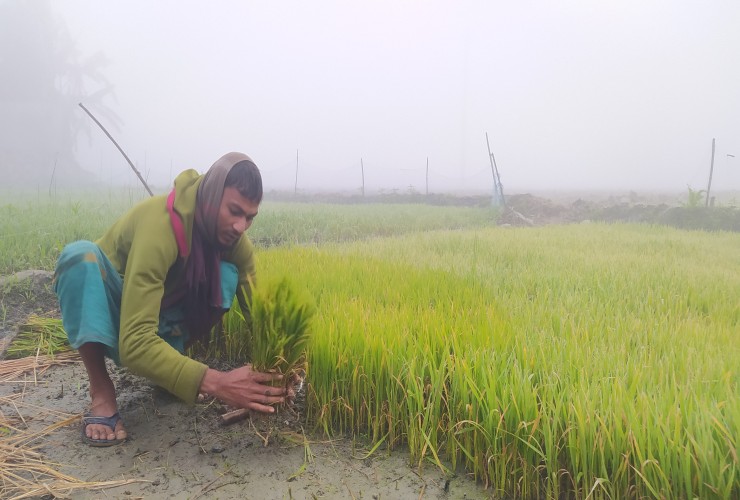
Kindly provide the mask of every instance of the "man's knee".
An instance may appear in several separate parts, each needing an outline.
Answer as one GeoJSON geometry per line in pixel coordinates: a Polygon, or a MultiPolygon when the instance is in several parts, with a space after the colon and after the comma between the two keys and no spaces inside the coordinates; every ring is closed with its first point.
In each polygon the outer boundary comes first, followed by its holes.
{"type": "Polygon", "coordinates": [[[74,263],[86,260],[92,260],[97,261],[97,254],[99,250],[98,246],[91,241],[85,240],[80,240],[68,244],[64,247],[57,261],[56,270],[57,277],[61,272],[74,263]]]}

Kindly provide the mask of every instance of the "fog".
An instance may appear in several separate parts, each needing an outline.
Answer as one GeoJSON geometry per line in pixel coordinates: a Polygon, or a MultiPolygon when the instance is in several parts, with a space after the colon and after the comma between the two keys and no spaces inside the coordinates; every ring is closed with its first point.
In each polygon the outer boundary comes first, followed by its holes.
{"type": "MultiPolygon", "coordinates": [[[[63,24],[81,60],[102,53],[108,62],[99,69],[112,90],[101,98],[96,92],[108,88],[104,81],[85,80],[82,102],[96,115],[153,185],[167,186],[179,171],[191,167],[203,172],[223,153],[237,150],[251,155],[263,172],[265,189],[296,189],[303,190],[359,191],[364,180],[367,190],[425,190],[428,176],[429,191],[491,190],[492,180],[486,142],[487,132],[505,191],[549,190],[655,190],[680,192],[707,187],[713,139],[717,139],[712,190],[740,190],[740,4],[736,1],[476,1],[226,1],[56,0],[47,5],[54,19],[63,24]]],[[[136,183],[136,178],[110,140],[77,108],[77,126],[87,126],[87,135],[80,134],[75,155],[80,166],[104,183],[136,183]]],[[[2,74],[16,71],[5,61],[2,74]]],[[[14,99],[4,90],[3,102],[14,99]]],[[[56,161],[48,157],[44,169],[56,161]]]]}

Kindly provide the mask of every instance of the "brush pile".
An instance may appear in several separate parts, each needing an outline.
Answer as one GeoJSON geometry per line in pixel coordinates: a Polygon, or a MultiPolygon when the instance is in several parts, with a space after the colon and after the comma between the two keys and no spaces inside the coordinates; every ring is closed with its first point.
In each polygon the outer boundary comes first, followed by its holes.
{"type": "MultiPolygon", "coordinates": [[[[68,497],[75,491],[84,490],[97,490],[130,484],[133,480],[122,480],[98,482],[85,482],[58,471],[59,464],[52,464],[45,460],[39,448],[48,444],[47,437],[58,429],[79,422],[79,416],[24,403],[22,392],[0,397],[0,498],[18,499],[41,496],[68,497]]],[[[0,361],[0,383],[35,383],[41,374],[53,366],[81,362],[76,352],[66,352],[56,356],[42,355],[26,358],[0,361]],[[25,376],[27,380],[19,380],[25,376]]]]}

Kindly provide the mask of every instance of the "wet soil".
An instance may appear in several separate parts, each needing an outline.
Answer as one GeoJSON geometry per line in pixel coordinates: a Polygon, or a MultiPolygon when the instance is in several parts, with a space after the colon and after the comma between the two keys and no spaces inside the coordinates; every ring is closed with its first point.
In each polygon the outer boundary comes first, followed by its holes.
{"type": "MultiPolygon", "coordinates": [[[[113,379],[118,389],[120,413],[125,422],[130,439],[122,445],[106,448],[91,448],[81,442],[80,423],[61,428],[42,439],[40,450],[48,462],[67,474],[85,481],[131,479],[140,481],[103,491],[76,491],[73,498],[244,498],[251,499],[439,498],[462,499],[490,498],[492,494],[463,474],[449,477],[428,462],[421,469],[408,463],[408,453],[402,450],[387,453],[381,449],[365,459],[369,447],[348,438],[330,439],[303,429],[297,422],[282,422],[277,418],[256,417],[226,426],[220,425],[219,410],[212,402],[188,406],[166,392],[122,369],[111,367],[113,379]]],[[[23,402],[59,412],[77,414],[84,410],[88,401],[85,369],[81,364],[53,368],[34,384],[30,377],[28,383],[0,384],[0,396],[22,392],[23,402]]],[[[54,421],[35,418],[27,412],[22,418],[29,427],[39,430],[54,421]]],[[[7,418],[15,413],[15,407],[0,408],[7,418]]]]}

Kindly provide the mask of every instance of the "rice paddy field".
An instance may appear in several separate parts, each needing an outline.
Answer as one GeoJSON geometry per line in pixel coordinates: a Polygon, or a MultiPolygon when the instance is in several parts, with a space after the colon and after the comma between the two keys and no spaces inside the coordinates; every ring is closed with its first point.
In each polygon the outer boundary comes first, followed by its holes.
{"type": "MultiPolygon", "coordinates": [[[[740,233],[687,231],[651,225],[605,224],[556,225],[536,228],[497,227],[492,209],[411,205],[367,205],[347,206],[271,203],[267,199],[249,235],[258,246],[259,279],[288,276],[312,295],[317,310],[308,351],[307,421],[317,433],[353,435],[366,440],[375,454],[404,447],[412,464],[472,475],[497,498],[736,498],[740,496],[738,434],[740,430],[740,233]]],[[[28,268],[50,269],[66,241],[95,238],[135,199],[125,196],[88,202],[25,200],[0,205],[0,275],[28,268]]],[[[227,319],[228,335],[239,336],[240,320],[234,315],[227,319]]]]}

